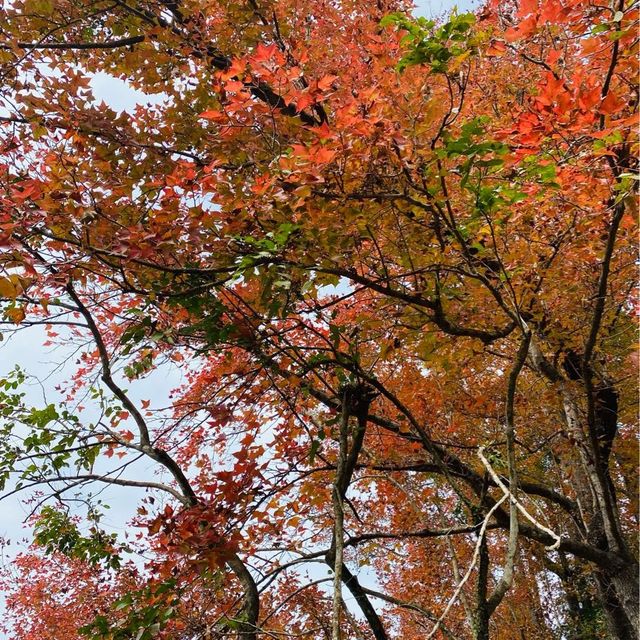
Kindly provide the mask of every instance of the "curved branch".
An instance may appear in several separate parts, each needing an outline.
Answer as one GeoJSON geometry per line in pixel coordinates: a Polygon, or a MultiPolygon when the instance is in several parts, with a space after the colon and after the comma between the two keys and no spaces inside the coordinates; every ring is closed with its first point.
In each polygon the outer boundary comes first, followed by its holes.
{"type": "Polygon", "coordinates": [[[165,484],[153,482],[139,481],[117,478],[96,474],[82,474],[73,476],[57,476],[46,478],[31,482],[15,490],[5,493],[0,496],[1,501],[12,495],[27,488],[37,486],[43,484],[51,484],[59,482],[74,482],[97,481],[109,484],[141,488],[156,489],[169,493],[183,504],[188,505],[187,499],[177,490],[165,484]]]}
{"type": "Polygon", "coordinates": [[[476,544],[470,566],[466,573],[456,588],[453,594],[449,600],[443,612],[436,622],[430,633],[426,636],[426,640],[429,640],[434,637],[451,608],[457,599],[464,585],[470,577],[476,565],[489,521],[493,513],[497,511],[502,503],[506,500],[507,496],[505,495],[491,507],[484,519],[478,536],[478,540],[476,544]]]}
{"type": "MultiPolygon", "coordinates": [[[[152,444],[148,428],[143,417],[135,405],[120,386],[113,380],[109,355],[99,330],[90,312],[82,302],[74,289],[70,280],[65,287],[81,314],[85,319],[97,346],[102,368],[102,378],[107,386],[134,418],[139,430],[140,440],[140,450],[154,460],[160,463],[169,471],[176,481],[182,492],[180,501],[187,506],[194,506],[198,503],[198,499],[189,481],[180,467],[166,451],[152,444]]],[[[242,637],[246,640],[256,640],[256,625],[259,613],[259,596],[255,581],[238,555],[234,553],[227,559],[227,563],[240,582],[244,590],[245,597],[243,606],[247,621],[242,627],[242,637]]]]}

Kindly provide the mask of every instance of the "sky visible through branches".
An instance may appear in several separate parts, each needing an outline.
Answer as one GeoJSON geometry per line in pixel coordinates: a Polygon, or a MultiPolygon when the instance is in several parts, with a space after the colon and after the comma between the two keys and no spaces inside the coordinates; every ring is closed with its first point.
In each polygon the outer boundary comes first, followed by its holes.
{"type": "MultiPolygon", "coordinates": [[[[61,397],[57,388],[68,380],[73,370],[74,363],[81,352],[81,347],[56,346],[42,348],[47,339],[44,328],[30,327],[17,331],[0,345],[0,376],[6,375],[17,365],[30,376],[30,382],[21,389],[26,392],[26,399],[36,406],[52,402],[61,397]]],[[[163,101],[163,95],[148,95],[134,89],[121,80],[103,73],[97,73],[92,77],[91,86],[96,103],[103,102],[113,110],[132,112],[137,104],[153,104],[163,101]]],[[[24,503],[25,494],[12,495],[1,503],[0,540],[5,543],[0,551],[2,555],[0,562],[7,564],[26,540],[25,520],[32,511],[33,505],[24,503]]],[[[158,369],[149,376],[129,386],[132,398],[136,400],[148,399],[153,407],[167,406],[170,392],[182,383],[183,377],[177,366],[166,366],[158,369]]],[[[123,534],[125,529],[124,523],[132,516],[143,492],[121,487],[108,486],[101,488],[91,487],[90,491],[95,495],[99,492],[110,507],[102,521],[105,528],[123,534]]],[[[478,3],[471,0],[461,0],[457,2],[450,0],[417,0],[415,14],[431,18],[440,16],[456,8],[461,12],[472,10],[478,3]]],[[[141,474],[149,471],[149,465],[139,464],[136,468],[141,474]]],[[[82,418],[90,421],[92,417],[90,408],[83,411],[82,418]]],[[[4,605],[0,599],[0,616],[4,605]]],[[[0,640],[7,638],[0,631],[0,640]]]]}
{"type": "MultiPolygon", "coordinates": [[[[31,398],[35,403],[42,400],[45,385],[49,401],[54,401],[54,387],[65,380],[71,371],[60,367],[60,362],[72,362],[75,352],[70,352],[68,357],[61,357],[59,346],[47,356],[47,350],[40,347],[47,340],[44,330],[30,329],[18,332],[3,344],[0,350],[0,375],[5,375],[17,364],[26,371],[42,381],[43,386],[35,385],[31,387],[31,398]]],[[[91,84],[96,102],[103,102],[116,111],[132,111],[139,103],[156,103],[163,100],[161,95],[149,96],[130,87],[123,81],[103,73],[94,75],[91,84]]],[[[152,405],[163,406],[170,390],[180,384],[180,373],[175,369],[156,371],[152,378],[145,378],[133,392],[151,399],[152,405]]],[[[30,511],[22,506],[19,498],[4,501],[2,511],[3,515],[0,527],[0,538],[16,541],[20,538],[23,519],[30,511]]],[[[431,17],[438,16],[456,7],[461,11],[473,9],[477,2],[466,0],[455,2],[448,0],[421,0],[416,3],[416,15],[431,17]]],[[[128,490],[119,492],[127,498],[123,501],[115,500],[111,511],[113,523],[122,522],[123,513],[130,513],[137,499],[128,490]]],[[[112,487],[108,490],[112,496],[120,490],[112,487]]]]}

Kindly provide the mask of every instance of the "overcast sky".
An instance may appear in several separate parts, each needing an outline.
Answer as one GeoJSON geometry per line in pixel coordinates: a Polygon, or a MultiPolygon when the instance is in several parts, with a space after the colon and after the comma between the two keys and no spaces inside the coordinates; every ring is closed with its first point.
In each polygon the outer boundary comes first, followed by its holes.
{"type": "Polygon", "coordinates": [[[449,0],[415,0],[416,8],[416,15],[431,17],[437,17],[450,10],[454,7],[457,7],[458,11],[463,12],[472,10],[480,4],[479,0],[460,0],[456,2],[449,0]]]}

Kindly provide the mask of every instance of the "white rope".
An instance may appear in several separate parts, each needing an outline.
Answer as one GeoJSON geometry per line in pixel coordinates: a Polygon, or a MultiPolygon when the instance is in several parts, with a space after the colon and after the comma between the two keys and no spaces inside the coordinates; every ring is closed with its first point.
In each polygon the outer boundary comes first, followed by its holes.
{"type": "Polygon", "coordinates": [[[504,494],[504,498],[509,497],[512,504],[514,504],[526,519],[539,529],[552,537],[555,541],[552,545],[545,547],[549,550],[554,550],[558,549],[561,543],[561,537],[557,534],[536,520],[524,507],[504,484],[489,462],[483,454],[485,447],[480,447],[478,451],[478,456],[496,484],[501,489],[504,494]]]}
{"type": "Polygon", "coordinates": [[[507,498],[506,494],[498,501],[494,505],[488,512],[483,521],[479,534],[470,566],[466,573],[458,585],[441,616],[439,617],[430,633],[426,636],[426,640],[433,638],[451,608],[457,599],[464,585],[472,574],[478,559],[482,542],[490,519],[493,514],[507,498]]]}

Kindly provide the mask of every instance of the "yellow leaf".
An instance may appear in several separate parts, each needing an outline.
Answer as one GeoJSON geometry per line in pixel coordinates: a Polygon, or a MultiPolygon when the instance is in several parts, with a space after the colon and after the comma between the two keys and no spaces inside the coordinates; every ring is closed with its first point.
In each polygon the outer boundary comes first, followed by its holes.
{"type": "Polygon", "coordinates": [[[469,50],[456,57],[450,62],[449,66],[449,70],[453,72],[458,71],[469,56],[472,52],[469,50]]]}
{"type": "Polygon", "coordinates": [[[10,298],[15,299],[17,292],[16,288],[10,278],[0,278],[0,297],[6,298],[10,298]]]}
{"type": "Polygon", "coordinates": [[[22,276],[15,274],[11,274],[9,277],[14,286],[16,291],[16,295],[19,295],[25,291],[31,283],[33,279],[22,276]]]}
{"type": "Polygon", "coordinates": [[[6,310],[5,315],[9,320],[16,324],[20,324],[24,320],[26,316],[24,309],[21,307],[15,307],[6,310]]]}

